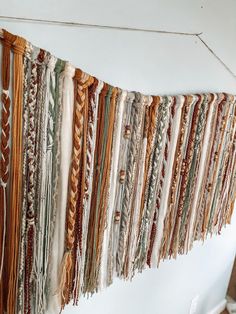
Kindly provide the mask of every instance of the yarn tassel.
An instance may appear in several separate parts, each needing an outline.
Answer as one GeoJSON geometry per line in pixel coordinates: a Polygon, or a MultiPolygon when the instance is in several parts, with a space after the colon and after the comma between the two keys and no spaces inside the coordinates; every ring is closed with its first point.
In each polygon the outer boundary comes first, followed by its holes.
{"type": "Polygon", "coordinates": [[[72,260],[73,262],[72,255],[72,251],[70,250],[65,252],[63,257],[61,269],[61,278],[58,291],[56,292],[59,293],[61,296],[61,310],[63,310],[66,304],[68,304],[70,297],[70,286],[72,274],[72,260]]]}
{"type": "Polygon", "coordinates": [[[2,183],[1,182],[2,186],[0,186],[0,204],[4,204],[3,205],[0,209],[1,213],[1,217],[3,217],[2,232],[1,243],[1,247],[0,264],[0,279],[1,281],[3,268],[4,254],[5,241],[6,229],[6,185],[2,185],[4,184],[2,183]]]}
{"type": "Polygon", "coordinates": [[[1,257],[0,264],[0,313],[3,313],[3,293],[2,288],[3,290],[2,275],[3,268],[4,256],[5,241],[6,231],[6,187],[4,186],[0,186],[0,204],[2,204],[4,205],[0,207],[0,214],[2,219],[3,217],[2,230],[2,236],[0,240],[1,242],[1,252],[0,259],[1,257]]]}
{"type": "Polygon", "coordinates": [[[34,241],[35,229],[33,224],[30,224],[26,233],[26,255],[28,256],[28,260],[26,262],[25,268],[25,272],[24,291],[25,289],[24,298],[24,312],[28,314],[32,313],[31,312],[31,297],[30,293],[31,293],[29,288],[32,280],[33,263],[34,249],[34,241]]]}
{"type": "MultiPolygon", "coordinates": [[[[151,258],[154,244],[155,236],[156,238],[157,227],[156,223],[157,219],[156,217],[157,213],[155,211],[154,215],[153,222],[151,230],[150,239],[149,247],[147,255],[147,264],[151,269],[151,258]]],[[[155,251],[154,253],[156,253],[155,251]]]]}

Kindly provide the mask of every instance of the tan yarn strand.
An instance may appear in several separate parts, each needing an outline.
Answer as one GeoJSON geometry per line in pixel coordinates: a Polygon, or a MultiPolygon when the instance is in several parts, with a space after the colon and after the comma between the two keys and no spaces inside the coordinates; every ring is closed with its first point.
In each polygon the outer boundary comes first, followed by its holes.
{"type": "Polygon", "coordinates": [[[82,155],[83,133],[84,112],[85,106],[86,95],[85,90],[90,76],[86,75],[80,70],[76,70],[75,75],[75,99],[74,122],[73,144],[71,169],[70,176],[70,185],[68,195],[67,225],[66,242],[66,251],[63,260],[63,274],[60,285],[62,296],[62,309],[70,300],[70,295],[72,283],[72,276],[74,271],[73,252],[74,245],[75,239],[75,233],[76,213],[77,203],[79,195],[79,181],[81,173],[82,155]]]}
{"type": "Polygon", "coordinates": [[[26,44],[26,40],[17,36],[13,46],[14,57],[13,80],[13,107],[12,130],[12,145],[11,168],[11,183],[10,192],[11,198],[10,205],[9,244],[9,262],[8,260],[10,270],[9,277],[9,287],[7,303],[7,313],[14,313],[16,304],[17,295],[16,291],[17,285],[17,270],[20,229],[21,200],[22,182],[22,114],[23,92],[23,55],[26,44]]]}
{"type": "Polygon", "coordinates": [[[87,160],[87,150],[88,112],[88,87],[94,82],[94,78],[83,72],[79,78],[78,76],[78,83],[77,96],[79,102],[84,103],[83,108],[83,123],[82,142],[81,159],[80,172],[78,184],[77,188],[78,190],[78,195],[76,209],[76,214],[75,237],[75,243],[74,247],[75,253],[75,257],[79,256],[79,260],[75,258],[75,267],[73,295],[74,300],[74,304],[77,304],[80,292],[81,279],[80,276],[81,272],[82,254],[83,249],[82,246],[83,218],[84,206],[84,202],[86,190],[86,182],[87,160]]]}

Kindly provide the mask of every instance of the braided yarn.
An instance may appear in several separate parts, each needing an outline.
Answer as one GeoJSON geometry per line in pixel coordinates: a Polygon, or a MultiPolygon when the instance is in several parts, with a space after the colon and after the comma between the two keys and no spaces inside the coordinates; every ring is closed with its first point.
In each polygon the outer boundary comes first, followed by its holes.
{"type": "Polygon", "coordinates": [[[89,296],[111,285],[115,277],[130,281],[137,272],[141,272],[147,267],[158,267],[161,259],[175,258],[179,255],[186,254],[192,247],[195,240],[205,240],[209,235],[220,234],[224,226],[231,222],[236,194],[236,96],[224,93],[210,93],[169,96],[152,96],[133,91],[127,91],[104,82],[60,59],[43,49],[35,47],[24,39],[3,30],[2,47],[2,72],[0,150],[0,313],[19,314],[61,313],[68,303],[79,304],[80,296],[89,296]]]}

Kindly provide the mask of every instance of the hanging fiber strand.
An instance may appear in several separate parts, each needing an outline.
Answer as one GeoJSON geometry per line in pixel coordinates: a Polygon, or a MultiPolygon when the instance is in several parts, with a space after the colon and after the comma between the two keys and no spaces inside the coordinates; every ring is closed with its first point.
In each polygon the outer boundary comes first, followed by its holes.
{"type": "Polygon", "coordinates": [[[205,240],[208,236],[221,233],[223,227],[231,222],[236,194],[236,96],[224,93],[207,93],[171,96],[144,95],[138,92],[122,90],[92,76],[23,39],[3,30],[2,53],[1,91],[0,218],[0,313],[52,314],[59,313],[70,303],[77,305],[81,296],[89,296],[111,285],[115,277],[130,281],[135,274],[149,267],[158,267],[160,261],[188,253],[196,240],[205,240]]]}

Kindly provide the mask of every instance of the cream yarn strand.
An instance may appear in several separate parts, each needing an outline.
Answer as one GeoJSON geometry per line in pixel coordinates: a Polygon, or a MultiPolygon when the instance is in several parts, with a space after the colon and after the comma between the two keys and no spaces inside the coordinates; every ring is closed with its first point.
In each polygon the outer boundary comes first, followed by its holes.
{"type": "Polygon", "coordinates": [[[64,252],[65,234],[61,230],[65,230],[68,186],[69,173],[71,161],[72,149],[72,130],[73,122],[74,100],[74,86],[73,79],[75,72],[75,68],[71,64],[67,62],[64,70],[61,75],[62,75],[61,79],[63,80],[62,109],[61,132],[60,138],[61,145],[59,179],[58,206],[56,216],[55,227],[53,241],[57,248],[57,252],[54,253],[52,264],[52,270],[55,275],[52,279],[51,284],[51,288],[48,309],[48,314],[60,313],[61,307],[61,303],[59,289],[59,278],[64,270],[60,268],[64,252]]]}

